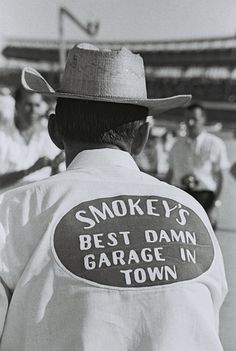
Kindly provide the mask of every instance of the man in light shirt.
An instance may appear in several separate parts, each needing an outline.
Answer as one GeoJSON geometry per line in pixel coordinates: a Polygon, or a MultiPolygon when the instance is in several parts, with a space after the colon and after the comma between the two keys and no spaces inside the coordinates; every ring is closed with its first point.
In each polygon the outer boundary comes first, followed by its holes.
{"type": "Polygon", "coordinates": [[[206,350],[223,351],[218,333],[219,321],[219,310],[225,296],[227,288],[221,251],[205,211],[190,195],[139,170],[132,156],[141,152],[148,137],[149,125],[146,119],[148,115],[187,104],[192,96],[184,95],[160,99],[147,99],[143,59],[124,48],[117,50],[101,50],[88,44],[80,44],[70,50],[60,89],[56,92],[38,72],[31,68],[23,70],[22,81],[26,89],[58,97],[55,115],[50,115],[49,130],[52,139],[58,147],[65,150],[67,170],[50,178],[5,193],[0,199],[0,332],[2,336],[0,350],[35,351],[106,351],[159,351],[206,350]]]}
{"type": "Polygon", "coordinates": [[[169,157],[169,163],[170,169],[168,178],[172,184],[181,188],[186,191],[199,201],[212,219],[214,226],[216,226],[216,218],[213,217],[215,205],[219,204],[219,197],[221,193],[223,185],[224,173],[229,167],[229,163],[224,142],[218,137],[207,132],[205,128],[206,118],[206,112],[200,104],[196,103],[192,103],[186,110],[186,117],[187,133],[186,137],[179,137],[170,152],[169,157]]]}
{"type": "Polygon", "coordinates": [[[16,91],[15,97],[16,103],[14,123],[1,128],[0,133],[0,191],[4,191],[14,187],[51,176],[51,166],[55,167],[53,160],[61,151],[51,142],[46,129],[41,122],[41,118],[43,99],[41,94],[27,92],[20,86],[16,91]]]}

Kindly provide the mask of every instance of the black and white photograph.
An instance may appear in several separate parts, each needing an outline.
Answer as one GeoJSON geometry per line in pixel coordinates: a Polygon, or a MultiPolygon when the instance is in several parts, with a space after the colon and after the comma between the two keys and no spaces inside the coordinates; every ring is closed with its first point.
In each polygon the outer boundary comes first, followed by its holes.
{"type": "Polygon", "coordinates": [[[0,351],[235,351],[236,339],[236,36],[236,0],[0,0],[0,351]]]}

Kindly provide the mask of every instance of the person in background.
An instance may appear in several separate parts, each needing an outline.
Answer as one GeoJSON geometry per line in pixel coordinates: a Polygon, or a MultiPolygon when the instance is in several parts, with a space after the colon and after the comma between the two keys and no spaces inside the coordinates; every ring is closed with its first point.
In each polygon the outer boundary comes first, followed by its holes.
{"type": "MultiPolygon", "coordinates": [[[[230,173],[232,177],[236,180],[236,160],[234,160],[231,165],[230,169],[230,173]]],[[[233,144],[234,142],[234,146],[235,148],[236,140],[236,129],[234,129],[233,134],[234,139],[233,144]]]]}
{"type": "Polygon", "coordinates": [[[152,132],[152,133],[157,135],[156,152],[157,150],[157,178],[161,180],[165,181],[168,173],[169,171],[169,155],[170,151],[173,146],[174,145],[176,136],[175,137],[175,132],[169,129],[164,127],[160,128],[161,127],[156,127],[152,132]]]}
{"type": "Polygon", "coordinates": [[[231,165],[230,169],[230,173],[234,178],[235,180],[236,178],[236,162],[235,162],[231,165]]]}
{"type": "MultiPolygon", "coordinates": [[[[144,148],[141,153],[135,156],[135,160],[140,170],[152,176],[156,177],[157,175],[157,156],[156,145],[157,141],[156,136],[152,134],[153,127],[152,122],[148,122],[150,123],[150,131],[149,136],[144,148]]],[[[149,116],[149,121],[153,121],[151,120],[149,116]]]]}
{"type": "Polygon", "coordinates": [[[136,157],[135,156],[135,160],[141,171],[142,171],[152,176],[156,177],[160,180],[165,180],[169,170],[169,152],[173,145],[175,140],[175,136],[173,131],[169,130],[165,127],[157,126],[153,123],[150,128],[150,132],[149,137],[144,149],[141,154],[136,157]]]}
{"type": "Polygon", "coordinates": [[[218,137],[207,132],[205,127],[207,116],[205,111],[201,104],[197,103],[193,103],[186,108],[186,117],[187,135],[184,137],[179,137],[170,152],[169,159],[170,169],[168,175],[168,181],[186,191],[201,203],[208,214],[215,228],[217,224],[216,209],[220,204],[219,198],[223,187],[224,172],[229,169],[229,163],[226,148],[224,142],[218,137]]]}
{"type": "Polygon", "coordinates": [[[58,170],[59,165],[64,158],[58,156],[61,152],[51,141],[48,135],[47,130],[41,121],[44,100],[40,94],[27,92],[20,86],[15,93],[15,108],[14,123],[5,127],[0,129],[0,187],[1,191],[5,191],[10,188],[18,186],[50,176],[52,171],[54,175],[58,170]]]}
{"type": "Polygon", "coordinates": [[[20,351],[75,351],[79,350],[94,351],[154,351],[205,350],[223,351],[218,333],[219,311],[227,290],[222,255],[210,222],[202,206],[187,193],[140,171],[132,156],[141,152],[148,137],[149,127],[146,116],[187,104],[192,96],[183,95],[159,99],[147,99],[144,65],[141,56],[123,48],[119,50],[100,49],[86,43],[74,46],[69,52],[59,91],[55,91],[38,72],[29,67],[24,69],[22,79],[26,88],[57,97],[56,111],[49,118],[49,132],[54,143],[65,150],[67,170],[54,176],[2,194],[0,202],[0,321],[1,351],[15,350],[20,351]]]}
{"type": "Polygon", "coordinates": [[[0,89],[0,129],[10,126],[10,127],[13,126],[14,122],[15,103],[15,99],[10,95],[10,90],[8,93],[8,90],[0,89]]]}

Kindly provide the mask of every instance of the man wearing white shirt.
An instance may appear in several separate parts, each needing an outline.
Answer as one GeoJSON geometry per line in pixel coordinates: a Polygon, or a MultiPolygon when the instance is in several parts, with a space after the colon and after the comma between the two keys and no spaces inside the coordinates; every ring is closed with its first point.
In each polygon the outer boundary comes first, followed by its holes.
{"type": "Polygon", "coordinates": [[[178,138],[170,152],[169,157],[169,166],[170,164],[169,179],[172,184],[181,188],[189,193],[198,200],[210,216],[215,205],[217,203],[223,187],[224,172],[229,168],[229,163],[226,148],[224,142],[218,137],[209,133],[205,130],[206,112],[200,104],[196,103],[192,103],[186,110],[186,114],[187,136],[178,138]]]}
{"type": "Polygon", "coordinates": [[[150,113],[163,111],[186,104],[191,98],[187,95],[158,99],[147,99],[143,60],[126,49],[101,51],[97,48],[88,44],[81,44],[70,50],[60,90],[56,92],[36,70],[27,67],[23,72],[22,81],[26,89],[39,91],[58,97],[55,115],[50,115],[49,132],[56,145],[65,150],[67,170],[55,176],[6,193],[0,198],[0,273],[1,277],[0,294],[0,315],[1,351],[53,351],[105,351],[142,351],[223,350],[218,334],[219,320],[219,310],[227,290],[221,252],[208,218],[202,207],[188,194],[140,171],[132,157],[141,151],[148,137],[149,125],[145,119],[150,113]]]}
{"type": "Polygon", "coordinates": [[[15,98],[16,102],[16,111],[14,124],[8,125],[0,129],[0,190],[5,191],[10,188],[16,187],[27,183],[48,177],[51,173],[51,167],[54,166],[53,160],[61,151],[51,142],[46,129],[41,122],[41,109],[43,101],[42,95],[37,93],[30,93],[25,91],[22,86],[16,90],[15,98]]]}

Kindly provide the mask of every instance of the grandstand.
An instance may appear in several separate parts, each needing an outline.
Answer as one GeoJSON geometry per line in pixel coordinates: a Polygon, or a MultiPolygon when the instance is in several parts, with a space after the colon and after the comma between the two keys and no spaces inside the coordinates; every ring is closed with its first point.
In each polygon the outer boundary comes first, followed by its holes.
{"type": "MultiPolygon", "coordinates": [[[[148,92],[148,96],[152,98],[157,96],[160,97],[191,92],[194,99],[205,102],[206,107],[213,111],[212,117],[216,120],[222,119],[221,113],[223,109],[225,119],[233,120],[236,107],[236,37],[224,37],[220,38],[216,38],[170,41],[148,42],[94,42],[99,48],[108,47],[112,49],[125,46],[135,52],[139,52],[142,56],[145,62],[148,92]]],[[[7,39],[2,48],[2,54],[3,58],[0,70],[1,83],[11,86],[17,81],[19,81],[20,69],[25,65],[32,65],[45,75],[51,84],[56,87],[59,85],[59,41],[49,41],[21,40],[7,39]]],[[[72,42],[66,42],[66,47],[70,48],[76,43],[72,42]]]]}

